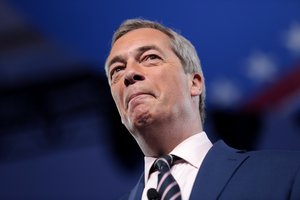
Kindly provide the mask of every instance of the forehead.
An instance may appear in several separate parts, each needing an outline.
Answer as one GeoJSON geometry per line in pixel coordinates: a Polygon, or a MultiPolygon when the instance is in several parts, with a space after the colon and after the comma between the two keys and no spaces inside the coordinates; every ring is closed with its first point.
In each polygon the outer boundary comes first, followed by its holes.
{"type": "Polygon", "coordinates": [[[117,40],[116,41],[113,45],[109,55],[107,59],[107,61],[111,60],[114,56],[130,54],[130,52],[135,52],[133,51],[143,46],[156,46],[165,50],[171,49],[170,48],[170,40],[168,36],[164,33],[158,30],[150,28],[141,28],[129,32],[124,35],[117,40]]]}

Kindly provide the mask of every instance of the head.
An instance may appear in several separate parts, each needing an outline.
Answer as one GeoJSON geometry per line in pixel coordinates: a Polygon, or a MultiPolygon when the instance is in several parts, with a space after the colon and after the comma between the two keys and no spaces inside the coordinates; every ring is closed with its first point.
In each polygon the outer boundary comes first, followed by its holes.
{"type": "MultiPolygon", "coordinates": [[[[112,41],[112,48],[116,42],[121,38],[128,33],[138,29],[148,28],[157,30],[163,33],[168,37],[171,49],[180,61],[184,71],[187,74],[199,73],[201,77],[202,81],[202,90],[199,99],[199,111],[201,119],[202,125],[204,124],[205,116],[205,88],[204,77],[202,69],[199,58],[195,49],[191,42],[178,33],[167,27],[166,27],[159,23],[147,20],[141,19],[131,19],[124,21],[116,31],[113,36],[112,41]]],[[[109,62],[108,58],[105,64],[105,69],[107,77],[109,78],[108,63],[109,62]]]]}

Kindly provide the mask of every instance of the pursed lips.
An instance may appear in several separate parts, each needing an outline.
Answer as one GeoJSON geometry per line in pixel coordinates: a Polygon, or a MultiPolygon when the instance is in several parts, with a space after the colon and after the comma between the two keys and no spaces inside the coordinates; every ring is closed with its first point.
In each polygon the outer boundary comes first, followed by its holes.
{"type": "Polygon", "coordinates": [[[140,92],[136,93],[133,94],[129,95],[128,95],[125,102],[126,102],[126,108],[128,108],[128,106],[131,100],[138,96],[143,95],[149,95],[154,96],[150,93],[140,92]]]}

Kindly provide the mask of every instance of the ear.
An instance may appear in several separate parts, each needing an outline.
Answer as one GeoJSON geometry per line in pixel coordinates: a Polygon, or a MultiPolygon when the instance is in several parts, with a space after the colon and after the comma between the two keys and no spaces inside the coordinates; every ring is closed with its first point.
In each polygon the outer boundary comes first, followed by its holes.
{"type": "Polygon", "coordinates": [[[191,90],[191,94],[192,98],[194,96],[200,96],[202,92],[203,86],[203,81],[201,75],[198,73],[193,73],[195,74],[191,74],[191,87],[190,92],[191,90]]]}

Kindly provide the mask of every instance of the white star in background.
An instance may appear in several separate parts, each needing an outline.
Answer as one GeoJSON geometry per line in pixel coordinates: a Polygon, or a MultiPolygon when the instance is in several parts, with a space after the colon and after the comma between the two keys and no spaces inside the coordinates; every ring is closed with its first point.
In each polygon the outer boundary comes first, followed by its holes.
{"type": "Polygon", "coordinates": [[[290,27],[290,29],[284,33],[284,40],[286,48],[290,50],[292,54],[297,55],[295,56],[300,56],[300,24],[296,22],[294,22],[290,27]]]}
{"type": "Polygon", "coordinates": [[[254,52],[248,59],[246,65],[246,75],[254,81],[256,81],[260,83],[263,82],[268,82],[273,80],[277,72],[277,68],[274,60],[269,56],[261,52],[254,52]]]}
{"type": "Polygon", "coordinates": [[[239,89],[231,80],[227,79],[217,79],[219,80],[212,81],[210,87],[211,97],[212,102],[220,106],[225,106],[223,107],[232,106],[240,99],[241,96],[241,93],[239,89]]]}

